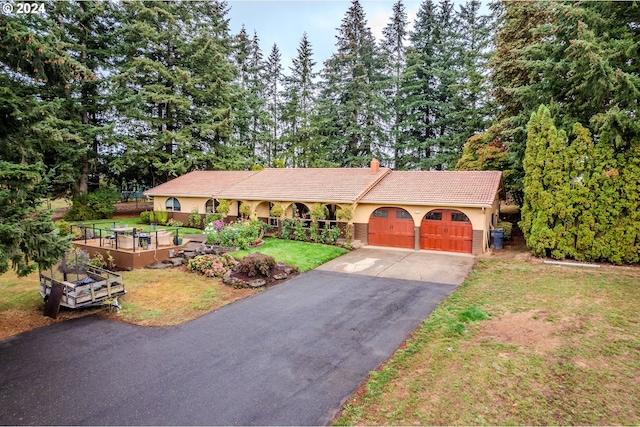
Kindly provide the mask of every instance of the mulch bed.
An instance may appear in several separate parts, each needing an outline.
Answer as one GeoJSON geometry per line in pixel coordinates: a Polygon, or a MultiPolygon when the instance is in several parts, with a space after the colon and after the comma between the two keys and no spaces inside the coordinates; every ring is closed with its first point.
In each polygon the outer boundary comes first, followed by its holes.
{"type": "Polygon", "coordinates": [[[265,280],[266,284],[262,287],[267,288],[272,287],[285,282],[289,280],[294,277],[298,276],[301,273],[296,269],[288,273],[286,278],[282,279],[276,279],[275,276],[287,273],[284,271],[293,268],[285,263],[279,263],[271,269],[270,276],[266,277],[260,274],[252,277],[249,276],[245,273],[238,271],[233,271],[230,277],[239,279],[245,282],[250,282],[259,279],[265,280]]]}

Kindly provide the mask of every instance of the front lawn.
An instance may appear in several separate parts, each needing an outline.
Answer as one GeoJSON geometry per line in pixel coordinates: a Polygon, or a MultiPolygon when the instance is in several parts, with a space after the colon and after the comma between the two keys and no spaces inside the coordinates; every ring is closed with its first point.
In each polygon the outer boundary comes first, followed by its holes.
{"type": "Polygon", "coordinates": [[[605,266],[599,269],[547,265],[523,252],[515,255],[506,253],[479,258],[467,281],[432,313],[401,349],[381,369],[373,373],[355,397],[348,401],[336,423],[346,425],[638,425],[640,421],[640,336],[640,268],[605,266]]]}
{"type": "Polygon", "coordinates": [[[235,251],[230,254],[239,259],[252,252],[259,252],[274,257],[277,261],[281,261],[297,267],[302,272],[307,271],[316,267],[347,252],[344,248],[329,245],[271,238],[266,238],[263,245],[247,250],[235,251]]]}

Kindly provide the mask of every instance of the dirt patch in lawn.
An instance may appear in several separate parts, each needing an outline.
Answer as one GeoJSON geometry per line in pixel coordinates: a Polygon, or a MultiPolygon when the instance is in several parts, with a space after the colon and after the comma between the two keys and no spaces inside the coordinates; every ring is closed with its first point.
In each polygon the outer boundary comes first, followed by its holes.
{"type": "Polygon", "coordinates": [[[0,340],[24,332],[44,326],[63,321],[84,316],[98,313],[105,310],[102,308],[91,308],[75,310],[68,309],[61,307],[57,319],[53,319],[44,315],[44,303],[38,307],[31,307],[27,309],[13,309],[0,312],[0,340]]]}
{"type": "Polygon", "coordinates": [[[535,310],[526,312],[504,314],[497,318],[482,322],[480,331],[465,347],[469,347],[478,343],[491,343],[518,346],[536,353],[547,353],[561,346],[566,341],[559,335],[564,332],[578,328],[581,321],[577,319],[554,319],[548,311],[535,310]]]}

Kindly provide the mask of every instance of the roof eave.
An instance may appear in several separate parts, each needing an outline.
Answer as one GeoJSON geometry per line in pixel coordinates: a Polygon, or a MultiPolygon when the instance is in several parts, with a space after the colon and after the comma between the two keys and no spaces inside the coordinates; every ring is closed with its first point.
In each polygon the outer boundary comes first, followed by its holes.
{"type": "Polygon", "coordinates": [[[484,208],[490,208],[494,205],[483,203],[467,203],[445,202],[436,202],[414,201],[402,201],[380,200],[361,200],[360,203],[365,204],[405,205],[436,206],[458,207],[484,208]]]}

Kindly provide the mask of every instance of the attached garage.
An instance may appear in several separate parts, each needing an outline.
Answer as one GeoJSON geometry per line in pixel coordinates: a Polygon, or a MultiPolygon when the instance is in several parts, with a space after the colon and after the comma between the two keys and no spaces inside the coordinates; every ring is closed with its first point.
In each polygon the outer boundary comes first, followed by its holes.
{"type": "Polygon", "coordinates": [[[366,245],[386,246],[402,248],[433,250],[478,255],[488,248],[490,230],[498,221],[500,199],[504,194],[500,171],[393,171],[386,175],[358,201],[354,217],[355,239],[366,245]]]}
{"type": "Polygon", "coordinates": [[[386,246],[404,248],[414,248],[415,240],[414,220],[410,213],[401,208],[389,207],[381,207],[374,211],[369,220],[369,230],[368,241],[370,245],[386,246]]]}
{"type": "Polygon", "coordinates": [[[438,209],[428,212],[423,218],[420,229],[420,248],[424,249],[446,251],[451,252],[472,253],[473,233],[472,225],[467,215],[457,210],[445,209],[438,209]]]}

